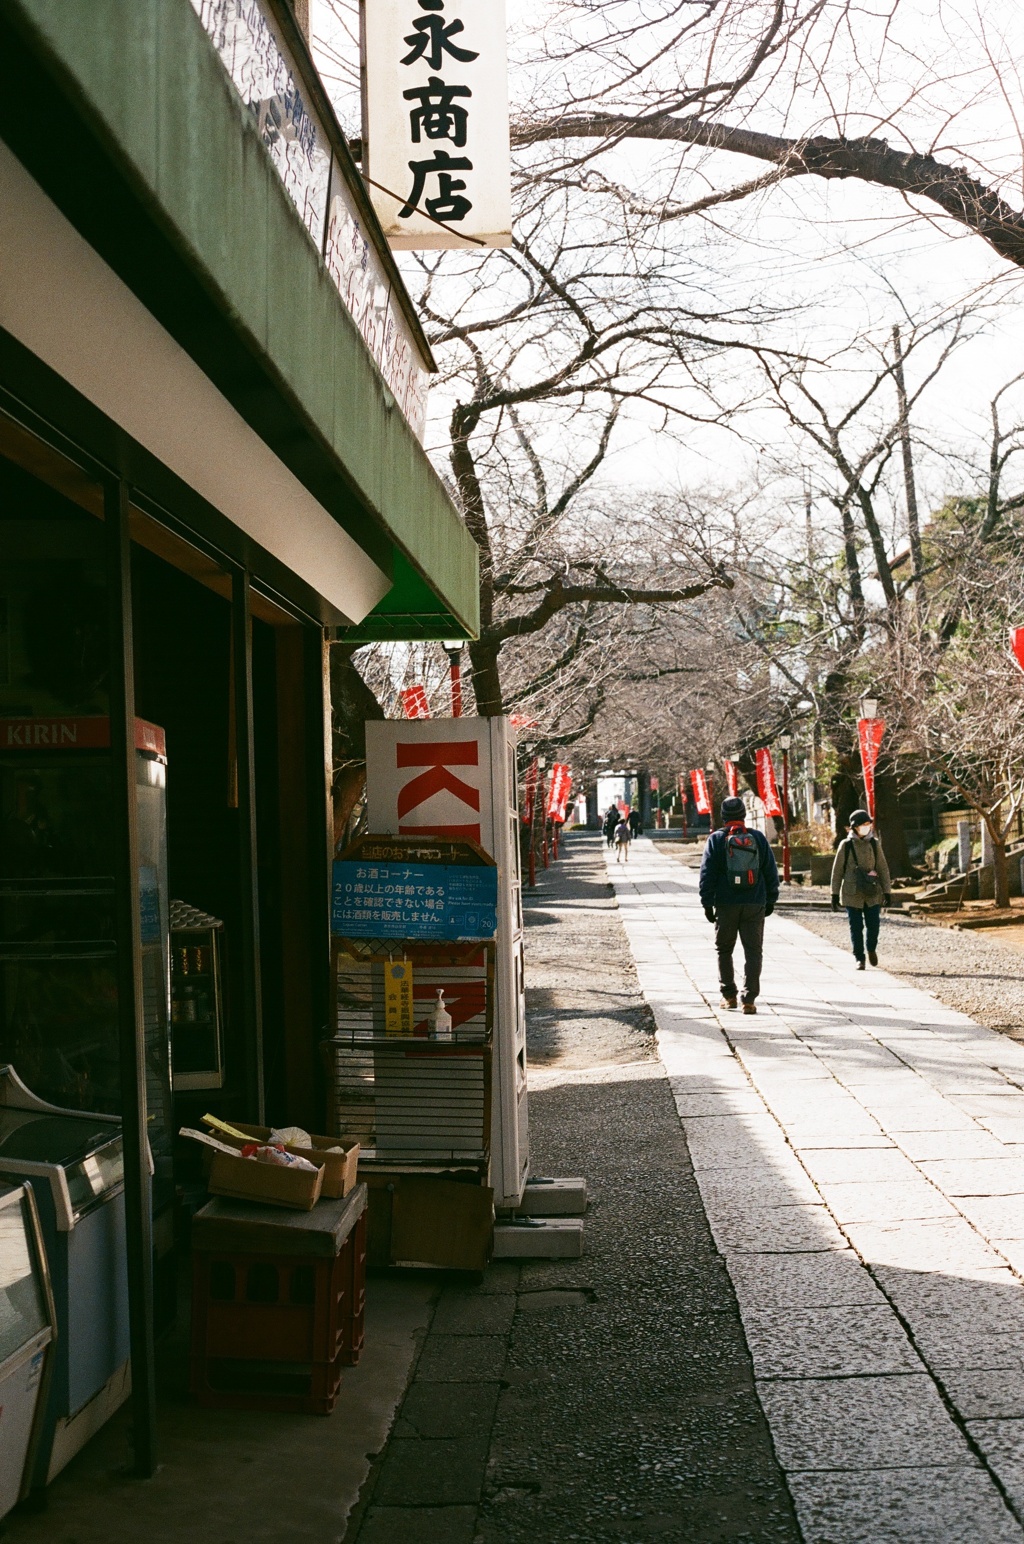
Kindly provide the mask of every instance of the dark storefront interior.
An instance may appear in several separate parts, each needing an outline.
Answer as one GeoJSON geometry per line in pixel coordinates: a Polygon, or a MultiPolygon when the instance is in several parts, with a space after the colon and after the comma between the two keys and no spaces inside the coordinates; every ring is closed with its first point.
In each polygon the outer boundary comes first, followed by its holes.
{"type": "MultiPolygon", "coordinates": [[[[174,1135],[209,1109],[230,1119],[315,1120],[322,1107],[317,1046],[326,1017],[328,844],[324,772],[321,631],[253,589],[244,631],[237,623],[238,573],[136,508],[131,509],[131,632],[135,682],[136,771],[142,983],[149,1138],[154,1160],[153,1201],[157,1323],[173,1316],[174,1236],[203,1186],[197,1150],[174,1135]],[[175,948],[167,905],[176,900],[217,921],[223,1056],[211,1058],[209,948],[175,948]],[[240,779],[238,649],[251,636],[252,822],[240,779]]],[[[112,861],[116,807],[110,743],[110,616],[101,488],[41,450],[32,470],[0,456],[0,868],[0,1056],[41,1099],[69,1108],[121,1114],[117,924],[112,861]]],[[[14,449],[27,462],[27,436],[14,449]]]]}

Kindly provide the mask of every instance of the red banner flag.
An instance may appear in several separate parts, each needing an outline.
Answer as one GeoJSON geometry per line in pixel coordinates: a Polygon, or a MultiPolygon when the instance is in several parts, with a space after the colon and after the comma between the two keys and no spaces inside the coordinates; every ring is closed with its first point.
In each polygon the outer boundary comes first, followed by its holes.
{"type": "Polygon", "coordinates": [[[404,715],[408,719],[425,719],[431,716],[425,689],[423,685],[415,685],[401,691],[400,694],[404,715]]]}
{"type": "Polygon", "coordinates": [[[1024,671],[1024,627],[1018,627],[1010,629],[1010,642],[1012,655],[1016,664],[1024,671]]]}
{"type": "Polygon", "coordinates": [[[728,795],[732,797],[739,797],[738,778],[738,766],[732,761],[726,758],[723,762],[725,773],[728,795]]]}
{"type": "Polygon", "coordinates": [[[566,805],[571,781],[568,765],[555,763],[552,768],[547,804],[547,819],[564,822],[566,805]]]}
{"type": "Polygon", "coordinates": [[[532,825],[534,812],[534,805],[538,780],[538,758],[534,757],[527,768],[524,780],[524,796],[523,823],[528,826],[532,825]]]}
{"type": "Polygon", "coordinates": [[[875,817],[875,770],[885,729],[885,721],[879,718],[860,718],[858,722],[858,732],[867,808],[873,821],[875,817]]]}
{"type": "Polygon", "coordinates": [[[774,769],[769,749],[763,746],[756,751],[756,760],[758,795],[764,806],[765,815],[774,818],[782,818],[783,813],[779,796],[774,769]]]}
{"type": "Polygon", "coordinates": [[[655,793],[660,791],[660,783],[658,775],[652,775],[650,779],[650,790],[655,793]]]}
{"type": "Polygon", "coordinates": [[[711,815],[711,802],[704,769],[697,768],[691,771],[690,778],[696,807],[699,814],[704,815],[711,815]]]}

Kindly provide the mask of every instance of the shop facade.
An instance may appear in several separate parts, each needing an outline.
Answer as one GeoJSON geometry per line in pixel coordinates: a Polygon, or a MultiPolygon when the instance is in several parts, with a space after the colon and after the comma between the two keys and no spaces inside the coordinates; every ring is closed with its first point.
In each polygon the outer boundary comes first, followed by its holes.
{"type": "Polygon", "coordinates": [[[155,1464],[154,1325],[172,1314],[175,1211],[192,1178],[174,1133],[204,1110],[245,1121],[299,1121],[322,1129],[325,1089],[319,1046],[329,1014],[329,892],[334,843],[328,648],[339,632],[368,637],[473,636],[477,625],[477,550],[419,443],[431,355],[289,12],[283,4],[105,0],[102,5],[4,0],[0,23],[0,1060],[49,1103],[122,1118],[136,1461],[140,1473],[155,1464]]]}

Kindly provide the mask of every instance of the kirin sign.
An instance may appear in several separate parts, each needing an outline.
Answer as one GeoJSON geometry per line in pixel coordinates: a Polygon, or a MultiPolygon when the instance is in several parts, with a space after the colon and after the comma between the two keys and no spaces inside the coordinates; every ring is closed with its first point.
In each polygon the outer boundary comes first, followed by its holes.
{"type": "Polygon", "coordinates": [[[362,22],[365,71],[365,124],[364,171],[376,211],[391,247],[408,249],[500,247],[511,245],[511,196],[505,0],[362,0],[362,22]]]}

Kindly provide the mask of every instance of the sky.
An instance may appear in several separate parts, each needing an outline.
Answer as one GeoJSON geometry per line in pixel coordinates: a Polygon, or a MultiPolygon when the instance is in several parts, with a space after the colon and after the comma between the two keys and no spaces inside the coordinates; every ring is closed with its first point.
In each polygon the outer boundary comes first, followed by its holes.
{"type": "MultiPolygon", "coordinates": [[[[858,385],[855,363],[843,350],[864,330],[887,336],[894,322],[950,314],[970,297],[983,304],[972,341],[961,347],[913,412],[924,507],[934,507],[963,479],[943,453],[963,448],[982,461],[990,397],[1024,366],[1024,271],[1014,270],[976,237],[943,220],[914,216],[898,194],[851,181],[826,183],[806,178],[675,226],[672,238],[713,262],[718,296],[791,308],[786,341],[815,358],[836,361],[822,387],[837,405],[858,385]]],[[[1024,7],[1015,0],[901,0],[891,18],[892,0],[855,1],[856,29],[850,37],[807,45],[809,58],[823,66],[820,77],[806,67],[797,83],[784,71],[726,116],[771,132],[871,133],[973,168],[1021,208],[1023,98],[1014,60],[1024,60],[1024,7]]],[[[621,487],[733,485],[780,461],[799,473],[800,454],[777,413],[762,408],[743,415],[742,434],[693,426],[681,437],[658,434],[645,413],[634,413],[623,424],[605,475],[621,487]]],[[[549,98],[581,86],[600,56],[594,48],[563,65],[537,66],[538,41],[556,48],[566,0],[508,0],[513,101],[549,98]]],[[[669,188],[678,199],[700,196],[709,179],[716,187],[746,180],[765,168],[744,158],[719,153],[678,173],[679,152],[633,145],[617,167],[643,188],[669,188]]],[[[354,43],[338,20],[354,14],[350,0],[313,0],[312,21],[322,70],[347,130],[357,132],[354,43]]],[[[640,2],[622,1],[590,10],[595,26],[612,13],[619,23],[640,13],[640,2]]],[[[644,15],[675,9],[665,0],[644,0],[644,15]]],[[[427,443],[443,444],[443,423],[436,417],[427,443]]],[[[928,360],[907,366],[911,391],[928,360]]],[[[576,40],[594,42],[580,33],[579,10],[572,12],[576,40]]],[[[747,12],[755,16],[766,7],[748,0],[747,12]]]]}

